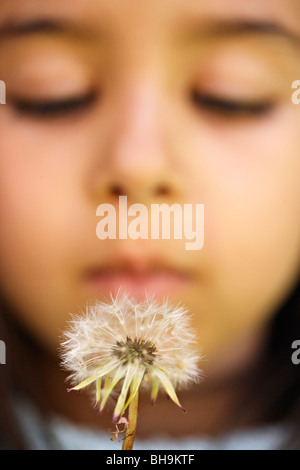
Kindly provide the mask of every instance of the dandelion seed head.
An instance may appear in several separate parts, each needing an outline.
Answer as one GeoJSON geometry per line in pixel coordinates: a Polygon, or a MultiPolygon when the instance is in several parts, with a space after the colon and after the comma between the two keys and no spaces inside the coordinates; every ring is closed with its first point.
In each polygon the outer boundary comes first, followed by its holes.
{"type": "Polygon", "coordinates": [[[126,295],[111,297],[111,302],[97,302],[87,306],[81,315],[72,316],[61,346],[62,366],[70,373],[69,377],[75,391],[94,385],[96,392],[96,401],[101,412],[109,397],[119,386],[120,392],[114,412],[114,421],[120,418],[133,397],[142,385],[152,386],[151,402],[156,400],[159,389],[163,388],[173,401],[181,407],[174,388],[181,388],[199,380],[201,376],[198,364],[201,357],[197,350],[195,336],[190,327],[190,317],[186,309],[180,306],[173,306],[166,301],[161,304],[150,298],[138,303],[126,295]]]}

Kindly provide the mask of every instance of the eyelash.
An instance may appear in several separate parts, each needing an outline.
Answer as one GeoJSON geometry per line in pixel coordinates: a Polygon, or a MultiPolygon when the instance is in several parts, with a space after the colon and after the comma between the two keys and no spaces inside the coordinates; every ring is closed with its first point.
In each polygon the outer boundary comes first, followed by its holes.
{"type": "Polygon", "coordinates": [[[59,100],[30,101],[24,100],[19,100],[14,103],[14,107],[18,113],[28,115],[35,117],[54,118],[62,117],[70,115],[84,110],[91,106],[95,100],[96,96],[94,92],[93,92],[86,95],[70,98],[59,100]]]}
{"type": "Polygon", "coordinates": [[[260,117],[266,115],[272,110],[274,104],[268,101],[266,102],[247,102],[240,100],[221,98],[208,94],[202,93],[197,91],[193,91],[191,99],[193,104],[199,109],[205,110],[222,117],[232,118],[247,117],[260,117]]]}

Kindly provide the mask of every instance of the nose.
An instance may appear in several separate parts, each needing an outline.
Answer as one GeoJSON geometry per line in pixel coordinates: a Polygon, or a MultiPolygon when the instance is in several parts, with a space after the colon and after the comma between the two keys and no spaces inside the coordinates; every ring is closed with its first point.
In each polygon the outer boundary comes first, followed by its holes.
{"type": "Polygon", "coordinates": [[[99,194],[111,197],[114,196],[127,195],[128,199],[137,200],[147,203],[157,198],[174,199],[179,196],[179,181],[176,175],[176,165],[175,158],[168,146],[169,139],[167,125],[167,115],[164,104],[157,86],[145,80],[139,84],[135,84],[118,96],[114,104],[114,110],[108,131],[104,139],[105,141],[100,158],[101,162],[99,174],[95,176],[95,191],[99,194]]]}

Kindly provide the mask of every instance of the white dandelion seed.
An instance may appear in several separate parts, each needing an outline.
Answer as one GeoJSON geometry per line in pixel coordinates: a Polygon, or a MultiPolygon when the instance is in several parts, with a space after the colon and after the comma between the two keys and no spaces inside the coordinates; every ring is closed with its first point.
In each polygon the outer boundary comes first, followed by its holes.
{"type": "Polygon", "coordinates": [[[147,299],[139,303],[125,295],[118,295],[109,302],[98,302],[87,307],[82,316],[74,316],[70,322],[70,328],[65,332],[61,355],[63,367],[70,372],[70,376],[73,386],[70,390],[81,390],[93,384],[95,391],[95,401],[101,413],[113,391],[120,385],[120,389],[113,415],[113,422],[117,424],[142,384],[146,384],[151,387],[151,403],[155,403],[160,387],[164,390],[177,406],[183,409],[174,389],[184,387],[193,382],[197,382],[201,376],[198,366],[200,356],[195,350],[195,337],[190,328],[190,319],[185,309],[179,306],[175,307],[166,302],[159,304],[155,301],[147,299]]]}

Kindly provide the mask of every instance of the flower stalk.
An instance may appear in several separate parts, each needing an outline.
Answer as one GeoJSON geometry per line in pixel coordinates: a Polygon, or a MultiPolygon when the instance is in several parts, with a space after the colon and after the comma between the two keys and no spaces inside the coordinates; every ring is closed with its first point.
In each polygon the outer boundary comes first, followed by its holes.
{"type": "Polygon", "coordinates": [[[137,391],[133,397],[129,405],[128,414],[128,425],[125,432],[125,437],[123,441],[122,450],[132,450],[135,436],[136,432],[138,412],[138,408],[139,392],[137,391]]]}

